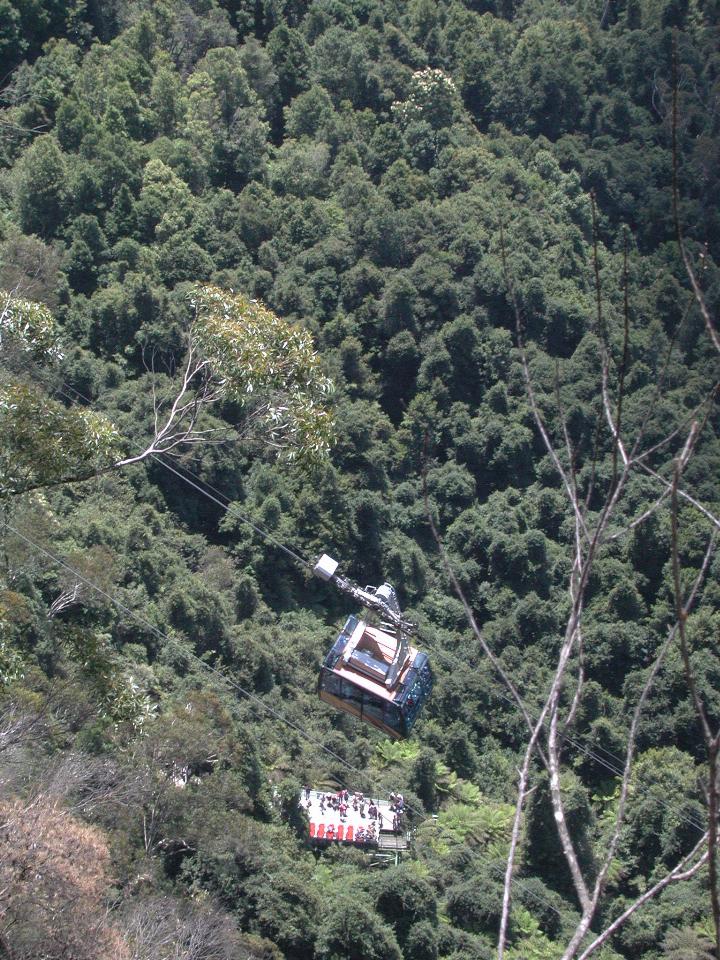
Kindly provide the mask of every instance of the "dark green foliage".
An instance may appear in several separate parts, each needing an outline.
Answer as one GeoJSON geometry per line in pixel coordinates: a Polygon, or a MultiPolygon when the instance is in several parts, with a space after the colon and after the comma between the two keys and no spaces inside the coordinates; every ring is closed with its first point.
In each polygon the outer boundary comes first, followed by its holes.
{"type": "Polygon", "coordinates": [[[472,743],[468,738],[466,728],[460,723],[451,725],[446,731],[445,744],[445,763],[463,779],[473,780],[478,768],[478,760],[476,751],[472,743]]]}
{"type": "Polygon", "coordinates": [[[412,788],[421,800],[426,811],[430,812],[436,809],[437,803],[437,798],[435,778],[437,761],[434,752],[423,748],[413,765],[411,776],[412,788]]]}
{"type": "Polygon", "coordinates": [[[69,196],[69,178],[66,158],[54,138],[50,136],[43,136],[35,140],[23,157],[17,171],[16,202],[20,226],[28,233],[52,237],[64,221],[66,215],[69,196]]]}
{"type": "MultiPolygon", "coordinates": [[[[648,448],[691,419],[717,378],[717,364],[677,254],[672,209],[671,93],[674,44],[678,76],[677,176],[682,230],[713,316],[717,316],[720,195],[717,128],[718,20],[713,4],[458,0],[204,0],[153,4],[0,0],[0,55],[4,76],[0,120],[0,286],[54,310],[64,340],[61,366],[32,372],[11,356],[13,378],[52,398],[60,425],[74,401],[108,415],[128,449],[140,449],[153,424],[153,396],[167,402],[184,349],[188,285],[203,280],[258,300],[311,332],[335,388],[337,439],[330,461],[309,470],[273,461],[270,450],[232,433],[244,423],[237,402],[217,404],[206,426],[231,432],[227,445],[198,445],[182,464],[234,505],[229,513],[156,463],[0,504],[5,518],[123,604],[86,591],[54,617],[49,608],[74,585],[69,573],[4,531],[0,537],[0,673],[17,701],[58,719],[42,746],[50,754],[76,748],[118,765],[133,786],[116,813],[88,812],[109,831],[120,901],[144,897],[144,884],[174,901],[213,899],[240,929],[247,956],[307,960],[480,960],[494,956],[503,869],[496,804],[513,802],[527,729],[471,635],[428,528],[425,495],[479,626],[534,711],[546,690],[565,626],[574,529],[566,494],[534,424],[517,347],[509,281],[518,302],[538,410],[591,511],[601,510],[614,476],[609,432],[601,411],[600,335],[610,343],[609,392],[616,397],[624,334],[623,250],[628,242],[628,338],[622,431],[629,438],[642,428],[648,448]],[[351,606],[244,523],[241,514],[311,559],[326,549],[362,584],[392,581],[431,655],[436,688],[406,753],[391,759],[375,733],[316,701],[316,672],[351,606]],[[417,817],[454,806],[459,835],[397,868],[371,869],[360,851],[327,851],[316,861],[303,847],[305,820],[295,801],[301,785],[347,783],[380,772],[373,792],[401,789],[417,817]],[[595,196],[603,323],[597,317],[590,190],[595,196]]],[[[569,763],[561,784],[582,865],[589,873],[608,836],[631,711],[673,617],[668,503],[627,533],[622,530],[662,493],[651,474],[633,473],[608,542],[600,545],[583,610],[585,692],[562,757],[569,763]]],[[[695,843],[703,813],[701,744],[677,647],[671,647],[644,709],[627,818],[600,919],[610,919],[695,843]]],[[[578,915],[544,780],[534,771],[513,896],[512,957],[560,955],[578,915]]],[[[700,879],[646,907],[613,942],[613,950],[633,960],[706,957],[707,894],[700,879]]],[[[715,724],[720,719],[716,563],[688,626],[699,683],[715,724]]],[[[717,414],[711,409],[683,482],[717,516],[717,414]]],[[[689,588],[702,563],[711,525],[684,505],[680,515],[682,582],[689,588]]],[[[9,461],[17,469],[59,432],[29,419],[9,461]]],[[[50,456],[33,466],[42,486],[71,475],[50,456]]],[[[669,477],[675,441],[650,454],[646,466],[669,477]]],[[[71,476],[87,476],[98,452],[81,447],[71,476]]],[[[575,679],[560,694],[569,705],[575,679]]]]}
{"type": "MultiPolygon", "coordinates": [[[[372,890],[376,910],[393,928],[400,944],[404,946],[415,930],[421,923],[424,929],[432,931],[437,924],[437,907],[435,895],[429,883],[416,876],[411,868],[400,867],[394,871],[387,871],[376,879],[372,890]]],[[[414,938],[417,942],[417,950],[421,952],[427,948],[429,934],[417,932],[414,938]]],[[[434,942],[431,935],[428,942],[434,942]]]]}
{"type": "MultiPolygon", "coordinates": [[[[528,827],[528,862],[536,865],[543,864],[542,874],[555,889],[566,895],[570,893],[572,887],[566,864],[556,840],[554,819],[549,797],[549,784],[543,779],[533,797],[528,827]]],[[[593,812],[587,790],[573,773],[567,772],[561,785],[568,824],[577,843],[578,855],[584,869],[592,874],[593,856],[591,841],[593,822],[593,812]]]]}
{"type": "Polygon", "coordinates": [[[691,930],[684,930],[670,929],[666,935],[663,945],[663,956],[671,960],[712,960],[713,954],[713,946],[709,938],[699,935],[691,930]]]}
{"type": "Polygon", "coordinates": [[[499,926],[502,900],[502,886],[498,879],[486,875],[482,875],[452,887],[448,898],[447,911],[454,925],[470,932],[490,934],[496,933],[499,926]]]}
{"type": "Polygon", "coordinates": [[[402,955],[390,928],[376,917],[363,905],[351,900],[338,898],[319,926],[315,950],[315,956],[322,960],[401,960],[402,955]]]}
{"type": "Polygon", "coordinates": [[[437,960],[438,954],[438,937],[435,929],[429,922],[422,921],[413,925],[410,929],[403,948],[403,955],[406,960],[437,960]]]}

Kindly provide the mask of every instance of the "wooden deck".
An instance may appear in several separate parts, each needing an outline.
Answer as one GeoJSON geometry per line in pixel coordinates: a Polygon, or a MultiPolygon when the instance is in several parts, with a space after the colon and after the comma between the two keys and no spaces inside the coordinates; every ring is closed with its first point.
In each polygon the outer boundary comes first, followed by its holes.
{"type": "Polygon", "coordinates": [[[409,844],[407,832],[398,834],[389,833],[381,833],[378,842],[378,849],[382,851],[404,851],[408,849],[409,844]]]}

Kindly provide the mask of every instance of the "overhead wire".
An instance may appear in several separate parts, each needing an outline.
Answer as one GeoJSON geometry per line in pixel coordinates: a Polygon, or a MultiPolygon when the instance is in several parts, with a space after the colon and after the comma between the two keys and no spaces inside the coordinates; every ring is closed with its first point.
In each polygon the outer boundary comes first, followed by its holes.
{"type": "MultiPolygon", "coordinates": [[[[366,772],[359,769],[290,719],[282,714],[256,695],[246,689],[234,679],[216,668],[181,645],[179,641],[153,624],[146,618],[98,585],[72,566],[14,527],[9,521],[5,520],[3,526],[33,549],[40,553],[57,565],[71,573],[92,590],[109,601],[118,609],[147,628],[157,637],[169,645],[174,645],[181,650],[183,655],[219,679],[221,683],[228,685],[259,706],[276,719],[288,725],[306,741],[318,747],[352,773],[357,774],[362,782],[370,782],[372,787],[376,786],[366,772]]],[[[535,900],[562,917],[561,911],[551,902],[530,888],[519,878],[514,878],[513,882],[535,900]]],[[[500,866],[474,852],[492,869],[502,872],[500,866]]],[[[406,809],[420,818],[424,817],[424,811],[420,811],[406,803],[406,809]]],[[[436,825],[441,832],[448,833],[456,841],[454,833],[441,825],[436,825]]],[[[378,791],[373,789],[373,794],[379,796],[378,791]]],[[[470,846],[465,839],[463,846],[470,846]]]]}
{"type": "MultiPolygon", "coordinates": [[[[251,526],[256,532],[265,537],[301,563],[312,569],[312,564],[308,561],[299,557],[260,528],[255,525],[240,513],[222,493],[203,480],[201,482],[210,487],[219,496],[214,496],[172,466],[163,459],[156,458],[165,467],[195,490],[207,497],[214,503],[251,526]]],[[[622,777],[624,771],[622,767],[614,765],[586,745],[567,734],[565,738],[567,743],[615,776],[622,777]]],[[[698,823],[694,818],[684,815],[679,818],[700,832],[704,832],[704,826],[698,823]]],[[[515,709],[518,705],[506,694],[498,689],[495,694],[515,709]]],[[[424,639],[422,644],[432,652],[438,653],[438,649],[424,639]]],[[[183,466],[182,469],[196,480],[201,479],[183,466]]],[[[616,760],[620,764],[620,758],[610,754],[611,758],[616,760]]]]}
{"type": "MultiPolygon", "coordinates": [[[[228,501],[224,503],[216,496],[201,487],[187,476],[183,475],[163,456],[152,454],[152,459],[159,463],[198,492],[205,496],[232,516],[240,520],[279,549],[296,562],[312,571],[313,565],[307,558],[285,545],[242,513],[228,501]]],[[[205,481],[201,481],[210,489],[221,496],[222,494],[205,481]]],[[[197,479],[196,475],[189,471],[185,471],[197,479]]]]}
{"type": "MultiPolygon", "coordinates": [[[[163,457],[153,455],[153,459],[195,490],[244,523],[302,566],[312,570],[312,565],[308,559],[286,545],[243,514],[218,490],[183,466],[183,471],[191,476],[185,476],[163,457]],[[216,496],[201,487],[200,482],[213,491],[216,496]]],[[[276,719],[287,724],[306,741],[317,745],[346,769],[374,787],[368,774],[353,765],[254,694],[244,689],[240,684],[183,647],[183,654],[236,690],[249,700],[259,705],[276,719]]],[[[127,613],[144,624],[168,643],[177,643],[174,639],[87,580],[77,570],[73,573],[127,613]]],[[[566,741],[617,777],[622,775],[622,770],[617,768],[583,745],[567,736],[566,741]]],[[[560,911],[548,900],[526,886],[520,878],[513,878],[513,883],[522,889],[534,900],[561,916],[560,911]]],[[[24,540],[67,569],[73,570],[67,564],[38,545],[32,544],[29,539],[7,524],[10,529],[24,540]]],[[[504,877],[504,871],[496,864],[481,857],[491,870],[504,877]]],[[[680,819],[702,832],[703,828],[693,819],[681,815],[680,819]]],[[[62,384],[87,403],[92,402],[74,387],[62,384]]],[[[499,690],[497,695],[515,709],[516,703],[499,690]]],[[[425,814],[406,804],[408,811],[421,818],[425,814]]],[[[61,389],[56,390],[70,403],[76,402],[61,389]]],[[[451,833],[453,841],[458,839],[451,833]]],[[[669,804],[662,804],[670,809],[669,804]]]]}
{"type": "MultiPolygon", "coordinates": [[[[183,473],[176,469],[164,456],[152,455],[152,459],[164,467],[199,493],[206,497],[218,506],[253,529],[257,534],[266,539],[300,565],[312,570],[314,565],[304,556],[287,546],[242,513],[225,495],[206,480],[202,480],[186,466],[182,465],[183,473]]],[[[623,777],[625,761],[598,745],[610,760],[605,759],[594,750],[571,736],[565,735],[565,741],[615,777],[623,777]]],[[[684,814],[679,819],[700,832],[704,832],[704,826],[695,819],[684,814]]],[[[63,382],[63,387],[71,391],[79,398],[91,405],[92,401],[71,385],[63,382]]],[[[495,695],[515,709],[518,705],[504,692],[497,690],[495,695]]],[[[62,388],[56,388],[57,393],[71,403],[75,402],[62,388]]],[[[424,640],[424,644],[431,652],[438,653],[438,648],[424,640]]],[[[664,802],[661,804],[670,809],[670,805],[664,802]]]]}
{"type": "MultiPolygon", "coordinates": [[[[215,490],[218,496],[211,495],[199,485],[176,469],[163,458],[155,458],[176,476],[181,479],[197,492],[201,493],[230,514],[237,517],[301,564],[312,570],[312,564],[295,553],[252,522],[237,510],[220,491],[215,490]]],[[[617,777],[622,777],[624,772],[622,767],[614,765],[584,744],[576,739],[567,735],[565,739],[567,743],[612,774],[617,777]]],[[[704,826],[690,816],[683,814],[679,819],[700,832],[704,832],[704,826]]],[[[515,709],[518,705],[506,694],[499,689],[495,694],[515,709]]],[[[438,653],[438,648],[424,640],[423,645],[433,653],[438,653]]],[[[184,467],[181,468],[197,480],[201,479],[184,467]]],[[[665,807],[671,809],[669,804],[662,802],[665,807]]],[[[619,758],[613,757],[620,764],[619,758]]],[[[207,484],[203,479],[202,483],[207,484]]]]}
{"type": "MultiPolygon", "coordinates": [[[[57,565],[70,572],[91,589],[108,600],[117,608],[149,629],[155,636],[180,649],[183,655],[252,702],[258,705],[274,718],[288,725],[306,741],[319,747],[348,771],[357,775],[361,782],[370,783],[373,794],[378,795],[376,784],[368,774],[348,761],[256,695],[247,690],[233,678],[219,670],[181,645],[175,638],[161,630],[140,614],[128,607],[66,562],[12,526],[9,522],[5,521],[4,526],[31,547],[41,553],[57,565]]],[[[513,878],[513,883],[534,900],[559,915],[563,916],[555,905],[530,888],[519,878],[513,878]]],[[[504,872],[500,866],[474,851],[476,855],[488,865],[490,869],[504,878],[504,872]]],[[[312,567],[309,562],[272,538],[274,543],[282,548],[300,563],[312,567]]],[[[236,515],[263,536],[267,536],[266,532],[235,510],[236,515]]],[[[201,492],[201,488],[189,481],[163,460],[156,458],[162,464],[201,492]]],[[[426,815],[406,802],[406,809],[420,820],[426,815]]],[[[457,843],[457,839],[452,831],[436,823],[437,828],[441,834],[446,833],[457,843]]],[[[213,497],[215,503],[227,510],[231,505],[228,500],[225,504],[213,497]]],[[[60,388],[57,393],[72,403],[72,398],[60,388]]],[[[62,384],[81,397],[80,392],[66,384],[62,384]]],[[[466,839],[461,845],[469,846],[466,839]]],[[[226,500],[220,491],[215,491],[226,500]]]]}
{"type": "MultiPolygon", "coordinates": [[[[238,511],[224,495],[205,480],[200,481],[216,494],[211,493],[189,478],[200,479],[183,465],[183,474],[164,458],[154,456],[153,458],[176,476],[181,479],[197,492],[205,496],[218,506],[250,526],[255,532],[264,537],[303,566],[313,569],[312,563],[281,543],[238,511]]],[[[622,775],[622,770],[615,767],[610,764],[583,744],[570,737],[565,737],[566,741],[613,774],[622,775]]],[[[496,695],[512,706],[516,706],[514,701],[499,690],[496,695]]],[[[438,652],[438,648],[433,649],[433,645],[424,640],[422,644],[433,652],[438,652]]]]}
{"type": "MultiPolygon", "coordinates": [[[[351,764],[316,738],[309,734],[291,720],[275,710],[254,694],[246,690],[237,682],[183,647],[183,654],[236,690],[251,701],[259,705],[275,718],[287,724],[305,740],[318,746],[346,769],[357,775],[361,780],[370,782],[368,774],[351,764]]],[[[163,458],[154,455],[153,459],[210,500],[248,525],[259,535],[265,538],[302,566],[312,568],[310,561],[281,542],[241,513],[223,494],[205,481],[201,481],[219,496],[214,496],[177,470],[163,458]]],[[[114,603],[117,607],[144,624],[168,643],[177,643],[174,639],[87,580],[78,571],[73,571],[80,579],[114,603]]],[[[622,771],[605,761],[598,755],[573,739],[566,737],[568,742],[616,776],[620,776],[622,771]]],[[[520,878],[514,878],[513,883],[521,888],[534,900],[561,916],[561,912],[548,900],[526,886],[520,878]]],[[[36,544],[10,526],[5,524],[18,536],[67,569],[73,570],[66,563],[36,544]]],[[[699,830],[704,829],[694,820],[681,815],[680,819],[699,830]]],[[[481,857],[496,873],[503,874],[502,869],[491,861],[481,857]]],[[[515,703],[506,695],[498,690],[498,696],[515,708],[515,703]]],[[[90,400],[74,388],[63,384],[89,404],[90,400]]],[[[408,811],[422,817],[424,813],[407,804],[408,811]]],[[[58,393],[70,402],[75,402],[68,394],[58,389],[58,393]]],[[[201,480],[187,468],[182,468],[196,480],[201,480]]],[[[662,804],[670,809],[669,804],[662,804]]],[[[456,837],[451,833],[454,842],[456,837]]]]}

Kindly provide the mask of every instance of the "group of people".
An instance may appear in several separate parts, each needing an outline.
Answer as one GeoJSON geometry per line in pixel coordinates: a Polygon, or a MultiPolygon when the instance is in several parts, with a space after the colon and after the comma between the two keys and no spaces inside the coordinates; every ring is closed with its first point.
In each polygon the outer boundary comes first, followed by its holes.
{"type": "MultiPolygon", "coordinates": [[[[359,790],[351,794],[346,788],[334,793],[321,793],[319,800],[320,815],[325,815],[326,810],[337,812],[341,821],[346,822],[350,808],[363,819],[367,818],[371,821],[367,827],[360,827],[355,834],[355,842],[376,842],[380,830],[386,828],[386,818],[380,810],[380,801],[365,797],[359,790]]],[[[392,831],[397,832],[404,830],[404,800],[401,793],[390,793],[390,810],[392,814],[392,831]]],[[[304,805],[309,812],[312,805],[311,790],[310,786],[305,786],[303,791],[304,795],[304,805]]],[[[331,839],[335,831],[332,825],[325,834],[331,839]]]]}
{"type": "Polygon", "coordinates": [[[405,812],[404,799],[402,793],[391,793],[389,798],[390,802],[390,809],[393,815],[392,820],[392,829],[394,833],[401,833],[405,828],[405,812]]]}
{"type": "Polygon", "coordinates": [[[370,823],[367,828],[361,827],[356,831],[354,839],[358,843],[376,843],[378,838],[376,827],[375,823],[370,823]]]}
{"type": "MultiPolygon", "coordinates": [[[[320,811],[323,815],[327,809],[338,812],[342,821],[346,820],[350,807],[364,819],[367,815],[370,819],[379,821],[382,829],[383,817],[379,808],[379,802],[370,798],[366,798],[362,792],[356,791],[351,795],[346,788],[335,793],[320,794],[320,811]]],[[[311,805],[310,788],[305,786],[305,805],[309,809],[311,805]]]]}

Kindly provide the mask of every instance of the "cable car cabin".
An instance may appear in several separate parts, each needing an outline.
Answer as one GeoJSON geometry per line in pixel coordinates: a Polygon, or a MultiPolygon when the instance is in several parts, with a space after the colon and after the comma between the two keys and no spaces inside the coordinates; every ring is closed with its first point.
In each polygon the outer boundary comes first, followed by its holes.
{"type": "Polygon", "coordinates": [[[425,701],[431,693],[433,680],[427,655],[409,645],[405,646],[403,662],[394,666],[399,643],[393,635],[354,616],[350,616],[322,665],[318,685],[319,697],[334,707],[344,711],[374,726],[393,738],[398,739],[408,736],[425,701]]]}

